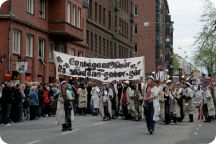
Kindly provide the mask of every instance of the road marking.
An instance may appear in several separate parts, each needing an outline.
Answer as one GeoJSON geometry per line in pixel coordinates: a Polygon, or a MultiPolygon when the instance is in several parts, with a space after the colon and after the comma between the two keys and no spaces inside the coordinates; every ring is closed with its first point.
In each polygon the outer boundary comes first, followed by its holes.
{"type": "Polygon", "coordinates": [[[107,123],[105,122],[97,122],[99,123],[95,123],[92,125],[97,126],[107,123]]]}
{"type": "Polygon", "coordinates": [[[80,130],[78,129],[74,129],[74,130],[62,133],[59,135],[64,135],[72,133],[76,133],[75,132],[80,130]]]}
{"type": "Polygon", "coordinates": [[[194,135],[197,135],[199,133],[195,132],[194,135]]]}
{"type": "Polygon", "coordinates": [[[33,141],[26,144],[34,144],[40,142],[42,140],[37,140],[33,141]]]}

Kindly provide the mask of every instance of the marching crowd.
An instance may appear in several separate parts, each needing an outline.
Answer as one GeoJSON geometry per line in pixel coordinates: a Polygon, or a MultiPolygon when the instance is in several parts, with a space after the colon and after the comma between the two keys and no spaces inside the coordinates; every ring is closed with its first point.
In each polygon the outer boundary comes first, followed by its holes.
{"type": "Polygon", "coordinates": [[[100,115],[105,122],[120,117],[124,119],[138,121],[144,118],[146,119],[147,127],[150,134],[154,134],[154,128],[155,122],[160,120],[166,124],[176,124],[183,121],[188,116],[190,122],[194,121],[196,107],[198,110],[198,119],[207,122],[214,121],[216,109],[216,84],[210,81],[204,83],[200,85],[193,86],[188,82],[181,82],[175,83],[170,80],[162,81],[156,80],[153,76],[149,76],[145,84],[141,81],[114,81],[110,83],[102,83],[95,80],[87,81],[86,79],[82,79],[68,82],[67,81],[63,81],[53,84],[41,84],[36,82],[34,83],[18,84],[13,86],[11,82],[4,82],[0,88],[0,124],[10,125],[13,122],[19,122],[27,119],[32,120],[38,119],[42,117],[55,116],[57,117],[57,122],[62,125],[62,131],[72,130],[73,115],[84,115],[89,114],[96,115],[100,115]],[[195,104],[195,99],[198,100],[195,104]]]}

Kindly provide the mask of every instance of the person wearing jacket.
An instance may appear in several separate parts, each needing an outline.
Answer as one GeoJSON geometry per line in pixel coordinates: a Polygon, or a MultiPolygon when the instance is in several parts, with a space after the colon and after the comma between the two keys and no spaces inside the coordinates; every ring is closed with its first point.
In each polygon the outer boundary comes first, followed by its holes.
{"type": "Polygon", "coordinates": [[[61,84],[61,95],[62,99],[61,101],[64,105],[65,119],[65,123],[62,124],[62,131],[72,131],[72,127],[71,112],[73,108],[72,100],[73,98],[70,90],[68,90],[68,86],[69,86],[68,82],[64,81],[62,81],[61,84]]]}
{"type": "Polygon", "coordinates": [[[79,87],[77,94],[78,92],[78,102],[79,114],[83,114],[86,115],[87,111],[87,99],[88,93],[84,83],[81,83],[80,85],[80,89],[79,87]]]}
{"type": "Polygon", "coordinates": [[[5,85],[5,86],[2,90],[2,99],[1,97],[2,101],[1,99],[2,103],[2,121],[4,124],[9,126],[10,125],[9,123],[9,119],[11,111],[12,100],[11,89],[11,84],[10,82],[6,82],[5,85]]]}
{"type": "Polygon", "coordinates": [[[32,86],[29,94],[29,98],[30,112],[30,120],[32,120],[36,119],[37,114],[38,110],[39,102],[37,90],[37,86],[32,86]]]}
{"type": "Polygon", "coordinates": [[[147,127],[150,134],[153,134],[155,130],[155,123],[158,119],[159,121],[159,104],[158,89],[154,81],[155,80],[153,76],[149,76],[147,79],[147,83],[146,92],[144,98],[144,109],[146,121],[147,127]]]}
{"type": "Polygon", "coordinates": [[[193,122],[194,120],[193,121],[194,106],[193,102],[194,94],[193,90],[191,89],[190,84],[189,82],[185,82],[184,84],[185,94],[185,111],[188,116],[189,114],[189,120],[190,118],[189,122],[193,122]]]}
{"type": "Polygon", "coordinates": [[[214,121],[215,112],[214,101],[210,90],[209,86],[205,86],[204,89],[204,97],[206,98],[207,104],[208,116],[206,122],[211,122],[213,120],[214,121]]]}
{"type": "Polygon", "coordinates": [[[112,107],[111,109],[112,105],[111,102],[112,96],[108,87],[106,83],[104,83],[102,87],[102,91],[101,89],[99,96],[100,100],[100,111],[103,117],[103,121],[110,120],[111,120],[112,114],[112,107]]]}

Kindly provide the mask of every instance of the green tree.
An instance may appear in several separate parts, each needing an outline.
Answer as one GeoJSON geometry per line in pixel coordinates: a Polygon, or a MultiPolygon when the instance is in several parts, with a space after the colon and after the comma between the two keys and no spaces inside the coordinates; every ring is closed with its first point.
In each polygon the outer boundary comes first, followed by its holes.
{"type": "Polygon", "coordinates": [[[176,55],[174,53],[173,58],[173,67],[174,71],[177,70],[179,70],[180,66],[180,63],[176,55]]]}
{"type": "Polygon", "coordinates": [[[195,63],[197,66],[201,66],[206,68],[209,74],[213,74],[215,70],[216,64],[216,8],[215,8],[213,3],[209,0],[205,0],[204,6],[204,10],[200,20],[203,24],[201,31],[197,34],[195,42],[196,50],[196,54],[195,52],[194,59],[195,63]]]}

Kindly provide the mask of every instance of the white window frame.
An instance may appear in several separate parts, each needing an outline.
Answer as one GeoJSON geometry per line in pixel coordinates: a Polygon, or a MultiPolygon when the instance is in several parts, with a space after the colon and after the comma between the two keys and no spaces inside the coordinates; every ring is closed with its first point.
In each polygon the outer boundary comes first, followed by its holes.
{"type": "Polygon", "coordinates": [[[14,29],[13,32],[13,53],[16,54],[20,54],[21,40],[21,31],[14,29]]]}
{"type": "Polygon", "coordinates": [[[138,45],[136,44],[134,44],[134,52],[137,53],[138,51],[138,45]]]}
{"type": "Polygon", "coordinates": [[[71,2],[68,1],[67,8],[67,17],[66,21],[69,23],[71,23],[71,2]]]}
{"type": "Polygon", "coordinates": [[[26,9],[28,13],[33,14],[34,14],[34,0],[27,0],[26,3],[26,7],[27,5],[26,9]]]}
{"type": "Polygon", "coordinates": [[[138,28],[137,24],[134,24],[133,27],[133,35],[137,35],[138,33],[138,28]]]}
{"type": "Polygon", "coordinates": [[[83,57],[83,52],[82,51],[78,51],[78,57],[83,57]]]}
{"type": "Polygon", "coordinates": [[[39,16],[40,18],[45,19],[46,17],[46,0],[40,0],[40,5],[39,16]]]}
{"type": "Polygon", "coordinates": [[[73,18],[72,25],[75,26],[76,26],[76,5],[73,5],[72,11],[73,13],[73,18]]]}
{"type": "Polygon", "coordinates": [[[45,40],[41,38],[39,39],[38,50],[38,57],[42,59],[44,59],[45,51],[45,40]],[[41,57],[40,54],[40,50],[41,52],[41,57]]]}
{"type": "Polygon", "coordinates": [[[26,37],[26,56],[28,57],[32,57],[33,55],[33,44],[34,38],[33,40],[33,35],[29,34],[27,34],[26,37]]]}
{"type": "Polygon", "coordinates": [[[75,56],[75,49],[71,48],[69,48],[69,55],[74,56],[75,56]]]}
{"type": "Polygon", "coordinates": [[[136,5],[134,5],[133,10],[133,14],[134,16],[138,16],[138,6],[136,5]]]}
{"type": "Polygon", "coordinates": [[[55,42],[51,41],[50,40],[49,47],[49,60],[50,62],[54,62],[54,52],[52,51],[55,51],[55,42]]]}
{"type": "Polygon", "coordinates": [[[79,6],[78,9],[77,16],[76,27],[81,28],[81,8],[79,6]]]}

